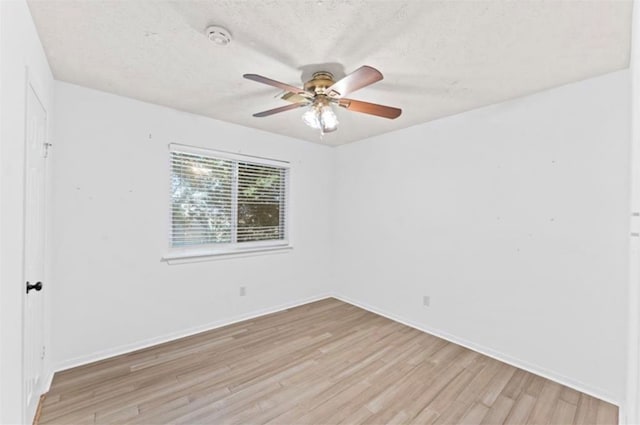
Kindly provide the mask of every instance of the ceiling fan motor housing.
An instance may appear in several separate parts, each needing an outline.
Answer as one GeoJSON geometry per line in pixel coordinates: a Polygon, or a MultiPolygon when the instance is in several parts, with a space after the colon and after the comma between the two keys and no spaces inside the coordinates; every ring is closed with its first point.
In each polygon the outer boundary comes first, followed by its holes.
{"type": "Polygon", "coordinates": [[[319,94],[327,94],[326,89],[330,87],[334,84],[334,79],[333,75],[329,72],[324,71],[314,72],[312,79],[304,84],[304,89],[312,93],[319,94]]]}

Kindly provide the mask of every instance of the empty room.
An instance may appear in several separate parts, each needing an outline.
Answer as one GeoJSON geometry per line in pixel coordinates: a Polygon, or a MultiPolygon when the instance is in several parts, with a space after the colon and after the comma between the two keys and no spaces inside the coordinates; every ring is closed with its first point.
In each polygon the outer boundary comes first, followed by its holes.
{"type": "Polygon", "coordinates": [[[427,424],[640,425],[640,11],[633,0],[0,0],[0,424],[17,424],[427,424]]]}

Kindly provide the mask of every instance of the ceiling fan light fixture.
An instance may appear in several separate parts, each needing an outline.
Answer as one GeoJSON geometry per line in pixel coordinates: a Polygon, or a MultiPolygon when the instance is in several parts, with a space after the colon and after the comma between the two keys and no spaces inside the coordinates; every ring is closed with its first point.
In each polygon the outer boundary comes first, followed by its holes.
{"type": "Polygon", "coordinates": [[[319,97],[308,110],[302,115],[302,119],[305,124],[312,128],[320,130],[322,134],[328,133],[337,130],[339,122],[335,113],[332,108],[330,103],[319,97]]]}
{"type": "Polygon", "coordinates": [[[306,112],[302,115],[302,119],[305,124],[310,127],[316,129],[320,129],[320,124],[316,111],[312,108],[305,111],[306,112]]]}
{"type": "Polygon", "coordinates": [[[320,114],[321,131],[324,135],[324,133],[332,132],[336,130],[339,123],[337,117],[335,113],[330,105],[326,105],[322,110],[320,114]]]}

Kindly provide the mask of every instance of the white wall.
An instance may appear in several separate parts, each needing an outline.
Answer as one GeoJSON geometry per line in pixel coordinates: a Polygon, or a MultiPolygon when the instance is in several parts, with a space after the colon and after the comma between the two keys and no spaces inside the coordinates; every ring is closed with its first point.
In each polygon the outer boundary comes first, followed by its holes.
{"type": "Polygon", "coordinates": [[[499,357],[616,402],[624,401],[627,315],[627,249],[629,205],[630,75],[626,70],[337,148],[337,192],[335,243],[337,266],[335,291],[342,296],[499,357]],[[423,307],[423,294],[431,296],[431,307],[423,307]]]}
{"type": "Polygon", "coordinates": [[[250,129],[56,81],[55,168],[53,222],[56,251],[53,260],[53,274],[57,285],[53,301],[53,325],[54,355],[58,367],[66,367],[236,318],[323,295],[327,288],[330,214],[329,199],[333,185],[333,152],[331,148],[250,129]],[[169,266],[160,260],[167,252],[169,185],[168,143],[178,143],[291,161],[291,231],[294,249],[286,253],[169,266]],[[239,297],[239,286],[247,286],[247,297],[239,297]]]}
{"type": "MultiPolygon", "coordinates": [[[[0,424],[23,423],[22,364],[22,312],[24,287],[23,264],[23,247],[24,203],[25,101],[27,66],[30,80],[38,88],[39,94],[49,113],[49,124],[52,117],[53,79],[30,14],[26,1],[0,1],[0,123],[0,203],[2,207],[0,216],[0,424]]],[[[46,290],[42,292],[48,296],[51,291],[45,275],[46,290]]],[[[45,366],[49,369],[48,361],[45,366]]]]}

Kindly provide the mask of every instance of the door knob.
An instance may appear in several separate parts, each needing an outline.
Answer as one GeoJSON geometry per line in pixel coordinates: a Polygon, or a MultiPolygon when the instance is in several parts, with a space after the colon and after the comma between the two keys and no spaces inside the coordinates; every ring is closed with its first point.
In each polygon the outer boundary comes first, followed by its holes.
{"type": "Polygon", "coordinates": [[[40,291],[42,289],[43,285],[40,281],[34,284],[30,284],[27,280],[26,285],[26,292],[27,294],[32,290],[40,291]]]}

